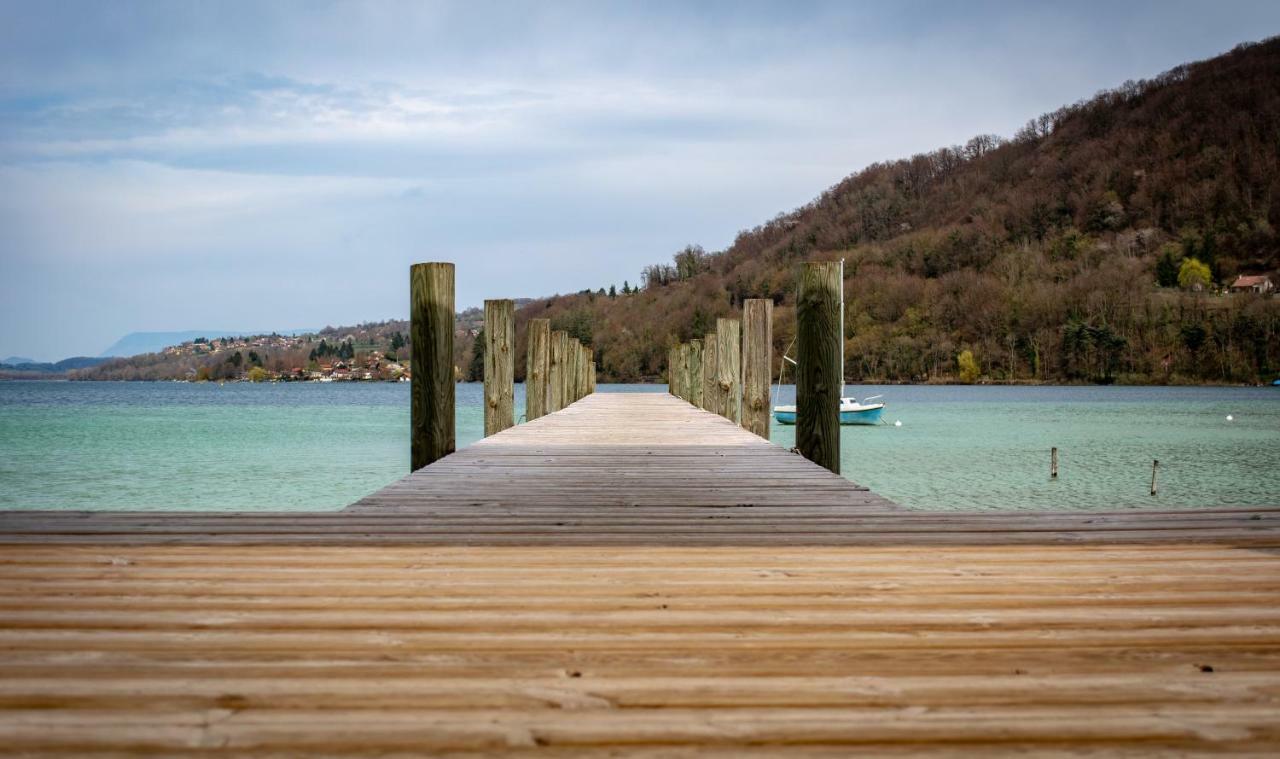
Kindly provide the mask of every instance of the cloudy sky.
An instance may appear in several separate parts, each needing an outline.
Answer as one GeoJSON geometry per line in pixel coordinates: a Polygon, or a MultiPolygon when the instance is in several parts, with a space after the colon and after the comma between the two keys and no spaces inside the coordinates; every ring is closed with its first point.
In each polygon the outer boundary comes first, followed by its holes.
{"type": "Polygon", "coordinates": [[[0,357],[16,354],[46,360],[100,352],[127,331],[291,329],[399,317],[407,314],[407,266],[414,261],[455,261],[460,309],[492,297],[534,296],[637,281],[639,270],[690,242],[721,250],[740,231],[805,202],[867,163],[961,142],[976,133],[1012,134],[1027,118],[1110,87],[1280,32],[1280,2],[926,3],[612,3],[46,2],[0,0],[0,357]]]}

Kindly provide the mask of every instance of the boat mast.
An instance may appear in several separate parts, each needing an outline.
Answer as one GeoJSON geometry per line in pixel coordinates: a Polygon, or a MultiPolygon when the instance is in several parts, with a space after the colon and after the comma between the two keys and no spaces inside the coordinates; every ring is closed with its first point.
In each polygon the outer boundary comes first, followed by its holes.
{"type": "Polygon", "coordinates": [[[840,329],[839,333],[840,355],[840,360],[839,369],[841,376],[841,389],[840,396],[843,400],[845,387],[844,378],[844,325],[845,313],[844,290],[844,268],[845,258],[840,259],[840,296],[839,300],[840,306],[840,329]]]}

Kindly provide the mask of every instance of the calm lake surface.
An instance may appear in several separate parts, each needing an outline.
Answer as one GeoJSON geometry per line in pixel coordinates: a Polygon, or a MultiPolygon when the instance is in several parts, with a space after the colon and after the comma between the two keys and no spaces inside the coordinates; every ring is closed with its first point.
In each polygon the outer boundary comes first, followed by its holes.
{"type": "MultiPolygon", "coordinates": [[[[888,426],[842,428],[843,474],[904,505],[924,509],[1100,509],[1280,504],[1280,388],[1222,388],[850,386],[847,391],[861,397],[884,393],[888,426]],[[1060,479],[1049,481],[1049,447],[1060,448],[1060,479]],[[1160,459],[1159,496],[1148,495],[1152,459],[1160,459]]],[[[0,508],[58,509],[318,510],[340,508],[408,472],[408,385],[383,383],[232,384],[0,382],[0,508]]],[[[457,439],[460,448],[482,437],[481,387],[466,383],[457,388],[457,439]]],[[[601,386],[600,392],[665,392],[665,386],[601,386]]],[[[794,428],[774,426],[773,441],[786,448],[794,445],[794,428]]],[[[782,387],[780,400],[793,403],[794,387],[782,387]]],[[[524,408],[523,386],[517,385],[517,410],[524,408]]]]}

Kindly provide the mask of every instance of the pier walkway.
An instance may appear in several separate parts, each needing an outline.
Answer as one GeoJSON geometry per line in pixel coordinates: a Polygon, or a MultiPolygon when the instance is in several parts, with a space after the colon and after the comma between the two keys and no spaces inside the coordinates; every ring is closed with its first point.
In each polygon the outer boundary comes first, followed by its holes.
{"type": "Polygon", "coordinates": [[[1104,513],[932,513],[905,509],[708,413],[662,394],[593,394],[558,412],[500,433],[437,462],[336,513],[0,513],[0,748],[18,755],[204,755],[218,748],[256,754],[393,755],[496,753],[558,755],[844,755],[859,747],[881,755],[935,748],[977,755],[1028,750],[1119,755],[1163,751],[1275,752],[1280,742],[1280,508],[1104,513]]]}

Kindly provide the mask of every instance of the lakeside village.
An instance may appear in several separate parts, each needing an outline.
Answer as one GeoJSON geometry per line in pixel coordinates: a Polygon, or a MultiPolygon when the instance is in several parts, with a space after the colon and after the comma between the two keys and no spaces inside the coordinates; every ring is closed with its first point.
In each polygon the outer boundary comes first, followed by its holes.
{"type": "Polygon", "coordinates": [[[385,351],[373,348],[357,349],[355,335],[348,335],[335,345],[322,338],[317,344],[314,335],[285,336],[275,335],[249,337],[200,338],[164,349],[161,354],[169,358],[190,360],[203,364],[186,372],[186,377],[177,381],[221,381],[280,382],[303,381],[321,382],[382,381],[388,382],[409,381],[411,373],[406,361],[402,364],[396,353],[408,344],[398,331],[391,337],[391,347],[385,351]]]}

